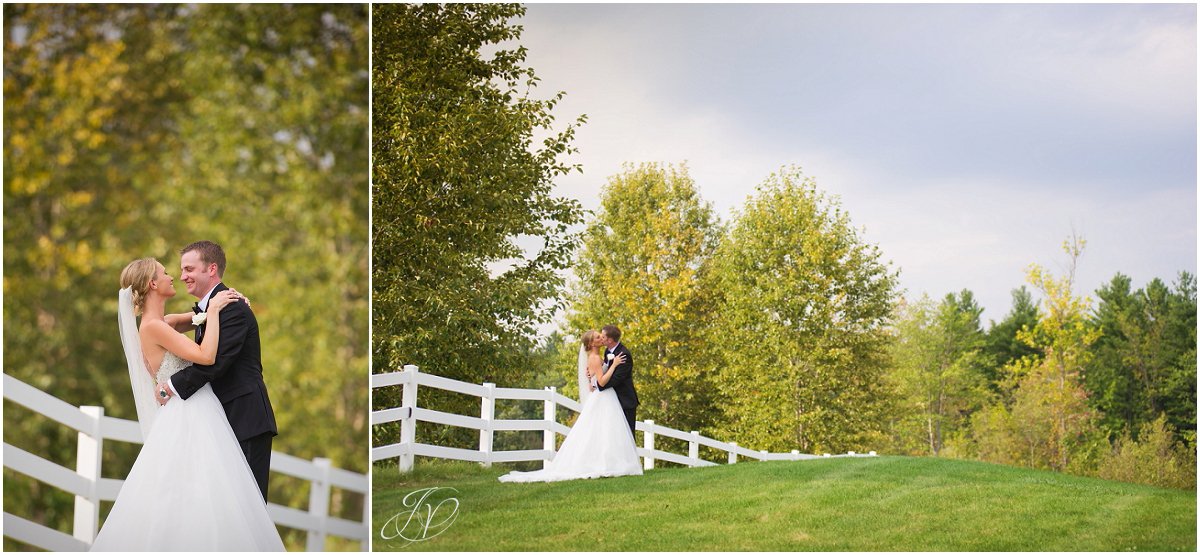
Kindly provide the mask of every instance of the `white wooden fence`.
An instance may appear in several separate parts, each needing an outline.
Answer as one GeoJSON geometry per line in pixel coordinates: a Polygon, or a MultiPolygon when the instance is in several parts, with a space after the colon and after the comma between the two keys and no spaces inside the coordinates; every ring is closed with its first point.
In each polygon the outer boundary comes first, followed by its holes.
{"type": "MultiPolygon", "coordinates": [[[[3,397],[79,432],[76,468],[72,470],[7,443],[3,444],[3,466],[75,496],[73,536],[9,513],[7,502],[3,516],[3,535],[42,549],[54,551],[86,551],[98,532],[100,501],[114,501],[124,480],[101,477],[101,454],[105,439],[141,444],[142,436],[138,422],[105,416],[103,408],[91,406],[76,407],[6,374],[3,378],[3,397]]],[[[306,551],[325,551],[326,536],[333,535],[358,541],[363,551],[370,550],[369,505],[365,500],[362,521],[345,520],[328,514],[331,491],[334,487],[362,494],[369,500],[369,482],[366,475],[332,467],[330,459],[318,458],[308,461],[284,453],[272,452],[271,471],[310,482],[310,496],[307,511],[268,502],[268,513],[277,525],[307,531],[306,551]]]]}
{"type": "MultiPolygon", "coordinates": [[[[371,462],[398,457],[400,470],[404,472],[412,469],[415,456],[420,456],[478,462],[486,466],[494,462],[541,461],[547,462],[554,457],[557,433],[565,436],[571,429],[556,420],[557,407],[561,405],[576,412],[581,410],[579,402],[564,396],[551,387],[540,390],[496,387],[490,383],[477,385],[420,372],[417,366],[407,365],[402,372],[371,375],[371,389],[402,385],[401,406],[373,411],[370,422],[371,426],[401,421],[401,437],[399,443],[372,447],[371,462]],[[415,439],[417,422],[427,422],[479,430],[480,437],[478,450],[456,448],[417,443],[415,439]],[[419,407],[417,401],[420,385],[482,398],[479,417],[454,414],[419,407]],[[544,401],[543,419],[538,420],[499,420],[495,418],[495,402],[500,399],[544,401]],[[535,450],[493,451],[493,439],[495,431],[543,431],[543,448],[535,450]]],[[[747,449],[734,442],[726,443],[703,436],[696,431],[684,432],[656,424],[651,420],[635,422],[635,429],[643,432],[643,446],[636,449],[646,470],[653,469],[656,459],[691,466],[712,466],[716,464],[700,458],[698,449],[702,445],[726,452],[730,464],[736,463],[739,456],[759,460],[800,460],[830,457],[830,454],[816,455],[802,454],[795,450],[789,453],[772,453],[747,449]],[[688,442],[687,456],[655,449],[655,440],[659,435],[688,442]]],[[[875,451],[865,455],[850,452],[839,457],[875,456],[875,451]]]]}

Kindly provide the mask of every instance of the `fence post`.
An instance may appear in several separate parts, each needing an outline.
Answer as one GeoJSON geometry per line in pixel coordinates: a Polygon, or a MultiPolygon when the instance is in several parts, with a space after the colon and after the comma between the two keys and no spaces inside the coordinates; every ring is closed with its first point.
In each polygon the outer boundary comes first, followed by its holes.
{"type": "Polygon", "coordinates": [[[481,406],[481,418],[484,422],[484,428],[480,430],[480,450],[484,457],[482,464],[485,468],[490,468],[492,463],[491,457],[493,449],[493,433],[492,425],[495,415],[495,383],[484,383],[483,386],[485,390],[481,406]]]}
{"type": "Polygon", "coordinates": [[[98,528],[100,501],[98,491],[101,470],[103,439],[100,427],[104,412],[103,407],[93,406],[81,406],[80,411],[91,420],[91,432],[80,431],[78,435],[77,466],[76,472],[89,482],[87,497],[75,495],[73,536],[89,545],[94,541],[98,528]]]}
{"type": "MultiPolygon", "coordinates": [[[[546,392],[546,399],[544,402],[544,419],[548,424],[556,423],[556,412],[557,404],[554,396],[556,392],[556,387],[551,386],[544,388],[546,392]]],[[[551,452],[551,459],[547,459],[543,461],[543,470],[547,467],[555,452],[556,443],[555,432],[549,424],[544,434],[543,449],[551,452]]]]}
{"type": "Polygon", "coordinates": [[[729,464],[736,464],[737,458],[736,447],[738,446],[737,442],[731,442],[730,445],[735,449],[729,451],[729,456],[728,460],[729,464]]]}
{"type": "Polygon", "coordinates": [[[798,450],[791,450],[792,460],[800,460],[799,454],[798,450]]]}
{"type": "Polygon", "coordinates": [[[401,420],[401,443],[408,446],[409,451],[399,457],[399,471],[403,473],[412,470],[415,457],[412,451],[415,445],[416,421],[413,413],[417,403],[416,399],[418,390],[417,377],[420,368],[414,365],[405,365],[402,370],[409,375],[403,386],[401,406],[408,409],[406,417],[401,420]]]}
{"type": "Polygon", "coordinates": [[[309,514],[317,519],[317,528],[309,530],[307,535],[306,550],[310,552],[327,550],[325,545],[328,529],[328,517],[330,490],[331,460],[327,458],[314,458],[312,462],[318,472],[319,476],[311,482],[309,506],[309,514]]]}
{"type": "Polygon", "coordinates": [[[652,470],[654,467],[654,456],[649,452],[654,450],[654,434],[653,430],[654,424],[654,420],[645,420],[646,428],[643,432],[644,442],[644,447],[648,452],[644,459],[644,470],[652,470]]]}
{"type": "Polygon", "coordinates": [[[363,493],[364,497],[362,516],[362,520],[367,532],[361,542],[361,547],[360,551],[365,552],[370,552],[371,548],[372,536],[370,524],[371,522],[371,492],[368,487],[368,491],[363,493]]]}
{"type": "Polygon", "coordinates": [[[698,463],[699,461],[699,442],[698,444],[699,432],[697,431],[691,431],[692,438],[689,442],[689,458],[698,463]]]}

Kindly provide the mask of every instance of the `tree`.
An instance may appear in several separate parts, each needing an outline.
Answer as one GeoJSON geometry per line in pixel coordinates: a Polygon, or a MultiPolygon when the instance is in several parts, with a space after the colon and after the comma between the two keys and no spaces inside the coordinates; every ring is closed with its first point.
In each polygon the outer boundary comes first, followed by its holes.
{"type": "Polygon", "coordinates": [[[1000,369],[1022,358],[1036,354],[1036,350],[1018,338],[1018,333],[1032,328],[1037,323],[1037,306],[1025,285],[1011,291],[1013,303],[1009,313],[998,323],[993,321],[989,327],[986,337],[986,351],[993,364],[986,369],[988,380],[994,392],[1000,393],[1000,384],[1003,378],[1000,369]]]}
{"type": "Polygon", "coordinates": [[[977,447],[981,453],[989,454],[995,462],[1013,463],[1064,471],[1071,467],[1074,456],[1089,444],[1096,414],[1088,405],[1086,392],[1082,385],[1083,371],[1091,357],[1090,347],[1099,334],[1085,322],[1090,300],[1074,297],[1072,290],[1076,265],[1085,243],[1081,238],[1073,237],[1062,246],[1070,258],[1067,275],[1062,277],[1053,276],[1036,264],[1029,267],[1028,281],[1044,295],[1036,327],[1017,333],[1020,339],[1040,352],[1038,356],[1019,359],[1006,367],[1009,382],[1014,385],[1010,402],[1001,401],[988,410],[981,412],[980,420],[972,425],[977,447]]]}
{"type": "MultiPolygon", "coordinates": [[[[368,444],[369,293],[368,44],[367,8],[362,5],[207,5],[189,26],[189,49],[182,69],[193,94],[177,124],[185,148],[179,157],[167,156],[181,169],[167,182],[180,192],[180,207],[211,206],[209,211],[188,211],[176,216],[175,225],[203,234],[214,233],[229,253],[230,282],[250,294],[263,329],[264,356],[270,393],[276,406],[305,407],[301,410],[275,410],[281,436],[294,435],[295,439],[282,441],[290,454],[304,458],[327,457],[361,473],[369,470],[362,453],[368,444]],[[327,415],[333,425],[313,425],[313,414],[327,415]]],[[[366,499],[344,500],[344,492],[334,489],[332,508],[353,516],[366,499]]],[[[304,500],[304,492],[296,492],[296,501],[304,500]]]]}
{"type": "Polygon", "coordinates": [[[1094,356],[1089,366],[1087,384],[1094,404],[1102,413],[1101,425],[1112,440],[1127,432],[1137,439],[1141,427],[1163,414],[1170,414],[1168,426],[1181,430],[1193,430],[1195,407],[1195,310],[1194,279],[1186,272],[1181,275],[1174,291],[1159,279],[1152,279],[1144,288],[1133,292],[1129,277],[1119,274],[1097,291],[1100,302],[1090,321],[1101,335],[1092,348],[1094,356]]]}
{"type": "MultiPolygon", "coordinates": [[[[701,200],[685,166],[677,167],[643,164],[611,177],[602,192],[601,209],[588,226],[575,269],[577,276],[564,334],[579,337],[583,331],[612,323],[622,328],[624,342],[635,355],[635,378],[641,402],[638,417],[686,430],[704,430],[713,420],[714,387],[711,378],[714,367],[704,352],[713,339],[708,332],[712,308],[712,292],[705,284],[710,259],[720,237],[720,228],[710,204],[701,200]]],[[[563,373],[575,376],[574,360],[563,373]]]]}
{"type": "Polygon", "coordinates": [[[1154,420],[1145,425],[1140,438],[1135,440],[1127,429],[1114,441],[1111,449],[1100,462],[1095,474],[1101,478],[1159,486],[1194,490],[1196,483],[1196,456],[1195,451],[1176,439],[1176,434],[1167,423],[1165,414],[1161,414],[1154,420]]]}
{"type": "Polygon", "coordinates": [[[911,452],[941,455],[948,438],[964,432],[967,420],[986,400],[987,383],[984,369],[990,366],[984,352],[985,338],[979,322],[980,309],[969,289],[957,294],[951,292],[935,307],[927,297],[903,308],[896,326],[898,337],[893,349],[896,368],[892,375],[897,385],[903,413],[898,429],[901,433],[897,443],[911,452]],[[916,452],[912,445],[915,436],[923,439],[924,448],[916,452]]]}
{"type": "Polygon", "coordinates": [[[1197,444],[1196,440],[1197,326],[1197,290],[1195,276],[1188,272],[1181,272],[1170,295],[1166,316],[1168,320],[1164,330],[1164,346],[1168,351],[1168,365],[1161,397],[1168,426],[1178,431],[1186,449],[1190,450],[1194,455],[1197,444]]]}
{"type": "Polygon", "coordinates": [[[31,324],[6,328],[5,370],[46,390],[52,383],[68,402],[112,406],[116,416],[132,417],[132,404],[124,402],[126,375],[114,372],[63,372],[64,368],[91,359],[124,364],[119,345],[95,341],[112,333],[111,323],[90,329],[79,320],[93,300],[80,297],[100,289],[107,293],[94,298],[115,299],[117,271],[138,252],[163,254],[167,238],[156,232],[169,222],[158,214],[138,210],[143,198],[165,175],[157,155],[163,150],[179,148],[170,119],[152,114],[174,112],[185,92],[177,79],[154,79],[155,75],[171,74],[167,67],[178,61],[178,47],[161,39],[174,28],[154,21],[171,16],[164,8],[5,5],[5,245],[5,320],[31,324]],[[137,54],[141,51],[158,51],[162,57],[151,61],[137,54]],[[109,275],[101,289],[87,282],[109,275]],[[113,25],[122,32],[119,37],[109,37],[113,25]]]}
{"type": "Polygon", "coordinates": [[[791,167],[769,177],[746,204],[715,254],[714,282],[721,297],[717,302],[713,338],[720,345],[716,382],[725,396],[723,417],[716,431],[755,449],[821,451],[863,449],[883,440],[883,408],[887,395],[883,375],[887,363],[888,323],[896,293],[897,276],[881,261],[878,248],[863,242],[838,203],[817,190],[815,181],[791,167]]]}
{"type": "Polygon", "coordinates": [[[1132,433],[1143,419],[1147,408],[1142,385],[1136,379],[1126,362],[1124,353],[1129,350],[1130,339],[1126,332],[1137,333],[1136,324],[1130,321],[1140,312],[1138,299],[1132,291],[1130,278],[1118,273],[1111,281],[1096,291],[1100,301],[1091,319],[1092,325],[1100,331],[1085,378],[1093,405],[1100,411],[1099,425],[1104,429],[1109,440],[1116,439],[1123,433],[1132,433]]]}
{"type": "MultiPolygon", "coordinates": [[[[524,14],[524,8],[514,4],[376,5],[373,14],[373,186],[373,359],[375,372],[393,372],[410,363],[443,376],[475,383],[486,381],[504,385],[521,383],[535,345],[535,327],[550,318],[557,306],[563,281],[558,272],[568,266],[576,238],[568,229],[583,219],[578,202],[550,195],[555,178],[577,168],[560,160],[574,151],[571,137],[583,118],[555,133],[553,111],[563,92],[543,101],[530,96],[537,82],[533,69],[524,66],[525,48],[502,48],[520,38],[521,28],[509,21],[524,14]],[[529,255],[515,242],[520,237],[542,244],[529,255]],[[538,145],[534,137],[550,135],[538,145]]],[[[422,398],[422,406],[459,413],[478,408],[457,398],[440,398],[435,393],[422,398]]],[[[399,391],[377,392],[375,406],[398,406],[399,391]]],[[[397,427],[377,427],[376,441],[395,442],[397,427]]],[[[472,441],[470,434],[459,434],[461,442],[472,441]]]]}
{"type": "MultiPolygon", "coordinates": [[[[4,372],[73,404],[104,406],[111,417],[135,418],[114,318],[94,318],[97,305],[115,315],[119,271],[135,254],[164,253],[163,238],[144,231],[165,228],[165,219],[136,210],[141,196],[162,172],[156,156],[160,150],[176,147],[169,118],[149,117],[155,113],[171,113],[182,91],[177,80],[163,79],[151,88],[153,75],[167,75],[178,50],[153,31],[170,20],[166,7],[4,5],[4,321],[4,372]],[[136,52],[157,51],[162,57],[152,62],[136,52]],[[125,33],[111,39],[104,31],[114,26],[125,33]]],[[[75,458],[76,433],[11,403],[4,402],[4,441],[70,468],[75,458]]],[[[71,498],[40,482],[4,472],[5,511],[70,533],[71,498]]],[[[116,455],[127,470],[137,450],[116,455]]],[[[105,459],[106,470],[119,472],[121,464],[105,459]]],[[[6,537],[4,550],[23,549],[6,537]]]]}

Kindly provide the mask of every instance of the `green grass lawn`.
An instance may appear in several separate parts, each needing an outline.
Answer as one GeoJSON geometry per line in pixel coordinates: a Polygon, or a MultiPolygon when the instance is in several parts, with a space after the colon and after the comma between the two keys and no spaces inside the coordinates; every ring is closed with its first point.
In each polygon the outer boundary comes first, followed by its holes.
{"type": "MultiPolygon", "coordinates": [[[[825,459],[793,462],[749,462],[714,467],[657,469],[640,476],[550,483],[510,484],[495,481],[507,468],[421,459],[413,473],[400,475],[395,466],[377,465],[373,472],[373,540],[375,550],[466,551],[772,551],[1196,551],[1196,492],[1173,490],[970,461],[899,457],[825,459]],[[400,539],[382,540],[380,532],[393,537],[412,511],[402,500],[409,492],[428,487],[453,487],[430,495],[429,501],[453,498],[459,507],[456,517],[433,538],[413,543],[400,539]]],[[[448,517],[455,503],[447,502],[432,516],[435,523],[448,517]]],[[[405,537],[420,537],[416,519],[406,528],[405,537]]]]}

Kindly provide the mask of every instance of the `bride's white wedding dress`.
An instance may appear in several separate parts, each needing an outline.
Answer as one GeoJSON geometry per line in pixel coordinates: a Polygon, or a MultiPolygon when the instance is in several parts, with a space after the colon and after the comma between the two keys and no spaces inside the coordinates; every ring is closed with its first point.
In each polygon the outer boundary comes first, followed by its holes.
{"type": "MultiPolygon", "coordinates": [[[[284,546],[221,405],[208,384],[186,400],[173,398],[155,414],[141,450],[92,546],[92,551],[284,551],[284,546]]],[[[189,362],[167,352],[160,367],[159,376],[168,376],[188,366],[189,362]]]]}
{"type": "Polygon", "coordinates": [[[513,471],[500,477],[501,482],[542,482],[642,474],[642,463],[636,451],[634,439],[614,390],[608,389],[601,391],[593,391],[585,396],[579,417],[552,460],[542,470],[526,472],[513,471]]]}

